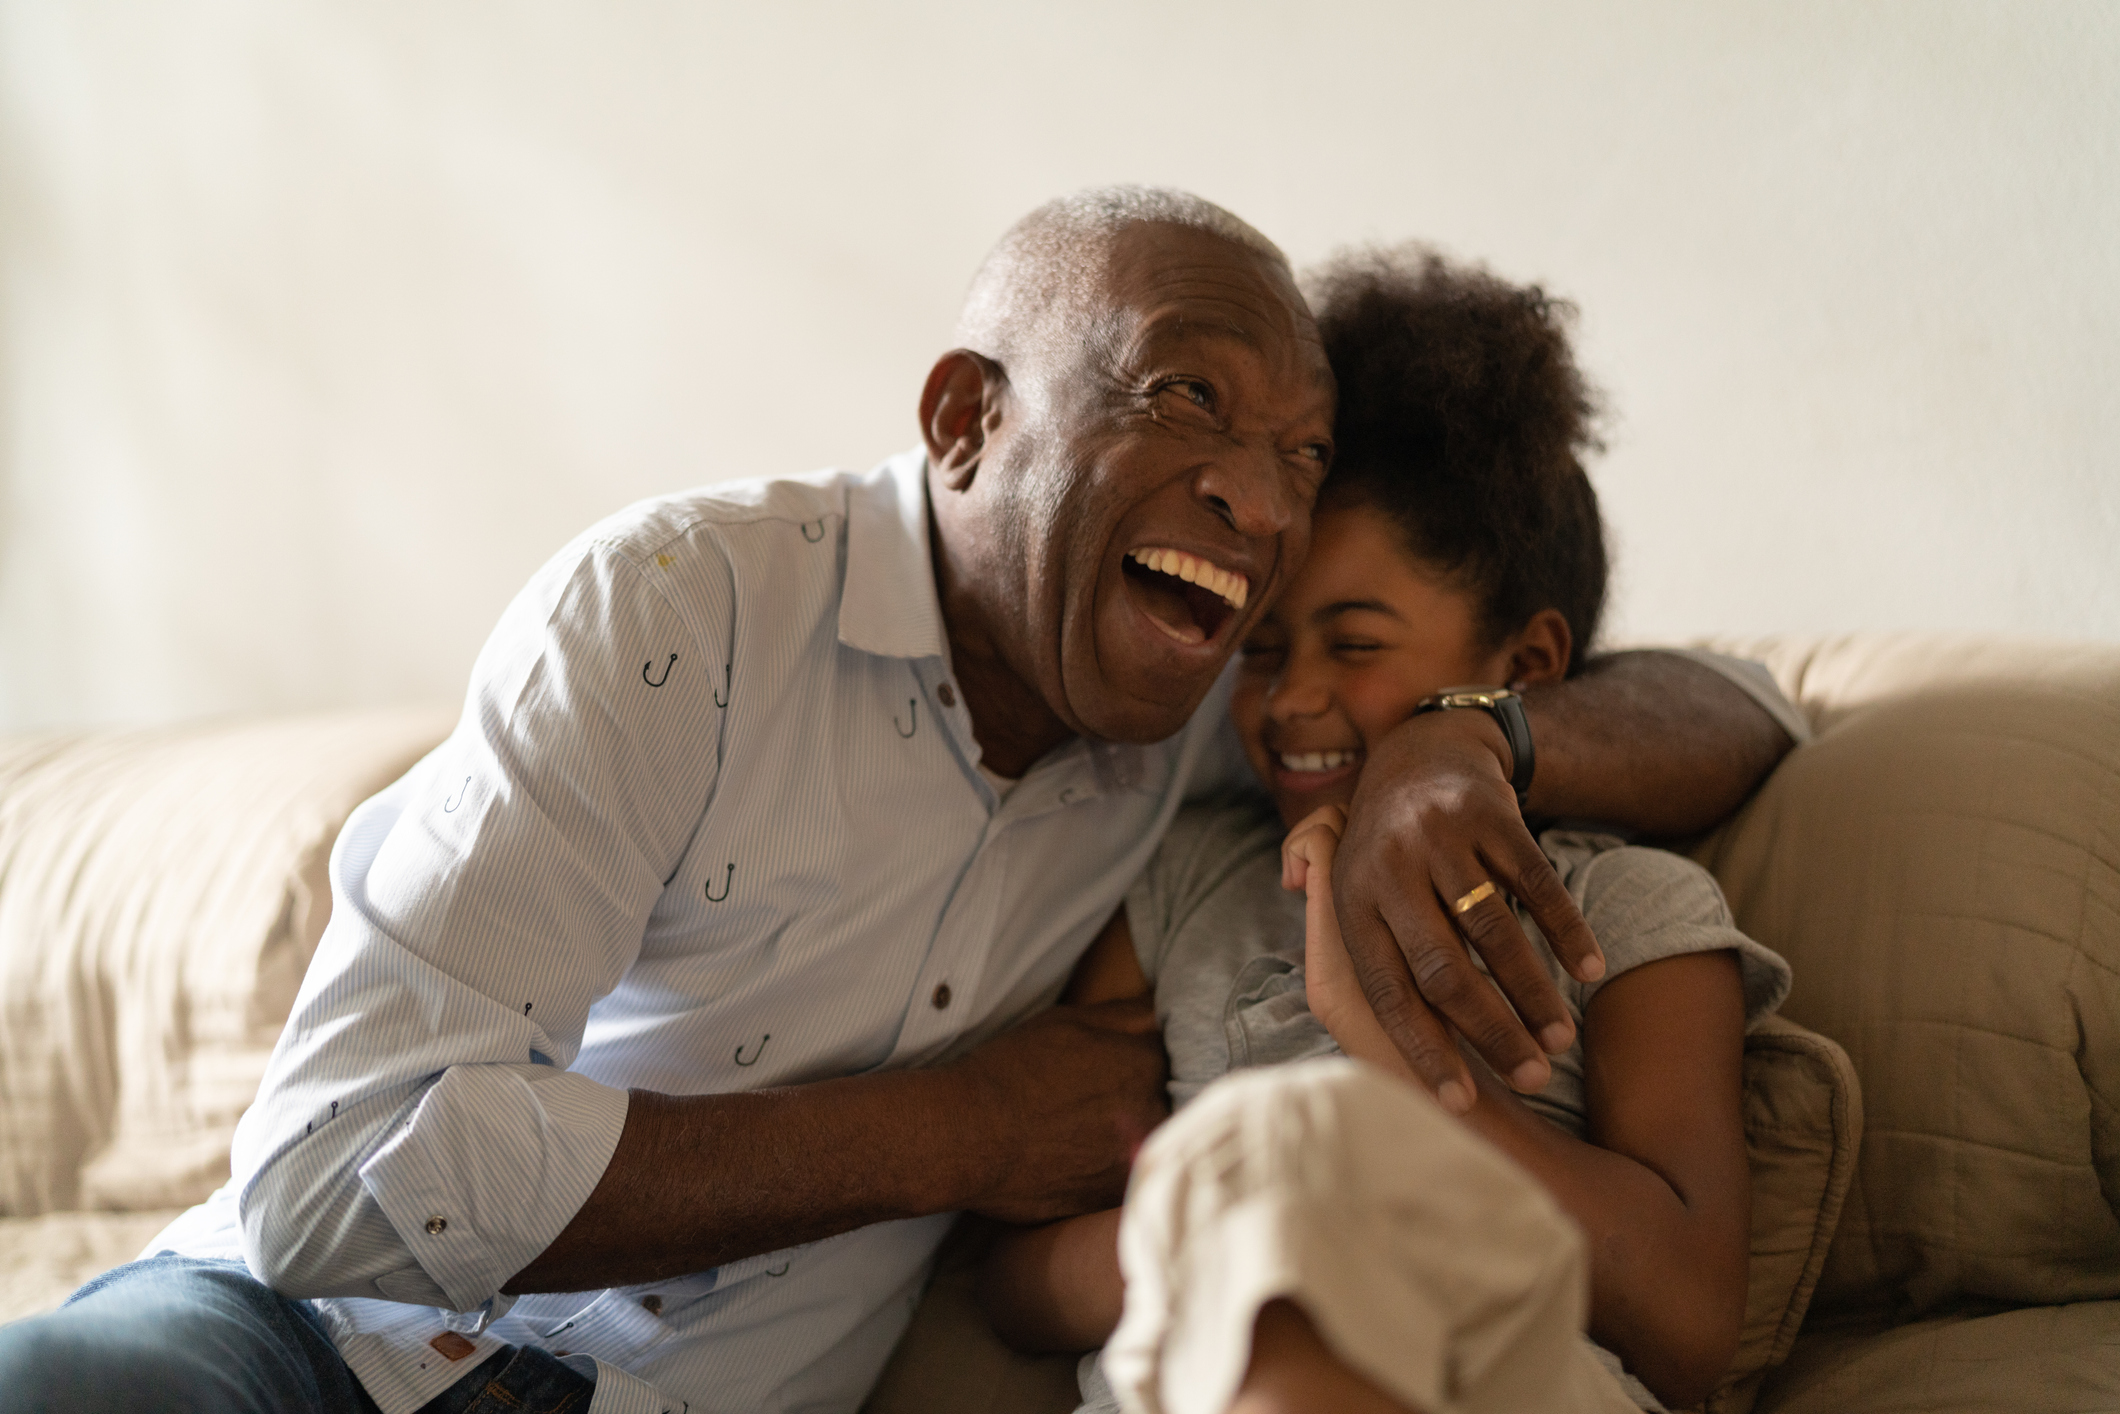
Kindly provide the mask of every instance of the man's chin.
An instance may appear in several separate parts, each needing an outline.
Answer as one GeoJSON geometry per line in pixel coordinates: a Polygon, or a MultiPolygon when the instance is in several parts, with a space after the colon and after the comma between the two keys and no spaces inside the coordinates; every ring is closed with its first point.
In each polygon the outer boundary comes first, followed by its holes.
{"type": "Polygon", "coordinates": [[[1215,676],[1210,674],[1183,698],[1170,695],[1175,683],[1143,684],[1143,690],[1128,692],[1123,684],[1113,684],[1100,679],[1086,690],[1069,694],[1084,735],[1108,741],[1147,744],[1164,741],[1183,730],[1213,687],[1215,676]]]}
{"type": "Polygon", "coordinates": [[[1105,740],[1145,744],[1166,740],[1182,731],[1211,691],[1230,659],[1233,636],[1218,644],[1183,645],[1163,642],[1139,612],[1105,617],[1096,622],[1097,650],[1063,660],[1064,685],[1072,717],[1083,734],[1105,740]]]}

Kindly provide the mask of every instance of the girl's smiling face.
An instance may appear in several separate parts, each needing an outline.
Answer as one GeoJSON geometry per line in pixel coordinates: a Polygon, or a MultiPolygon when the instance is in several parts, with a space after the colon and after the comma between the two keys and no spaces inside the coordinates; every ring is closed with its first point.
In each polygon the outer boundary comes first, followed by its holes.
{"type": "Polygon", "coordinates": [[[1502,644],[1482,644],[1474,596],[1411,555],[1391,518],[1364,503],[1322,506],[1314,518],[1310,551],[1298,574],[1245,640],[1231,710],[1249,760],[1289,826],[1325,804],[1347,805],[1371,745],[1408,718],[1420,700],[1450,686],[1518,684],[1562,676],[1571,644],[1565,617],[1544,609],[1502,644]]]}

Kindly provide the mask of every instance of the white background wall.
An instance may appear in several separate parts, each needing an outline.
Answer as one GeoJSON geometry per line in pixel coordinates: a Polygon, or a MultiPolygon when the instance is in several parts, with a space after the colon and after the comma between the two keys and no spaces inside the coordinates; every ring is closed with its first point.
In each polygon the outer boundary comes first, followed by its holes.
{"type": "Polygon", "coordinates": [[[457,696],[482,634],[530,569],[583,524],[635,497],[712,479],[869,463],[915,440],[914,398],[976,258],[1012,218],[1051,193],[1115,179],[1178,183],[1225,202],[1307,261],[1346,241],[1424,236],[1578,300],[1584,360],[1618,410],[1599,478],[1621,555],[1614,632],[1643,638],[1712,630],[1958,627],[2120,639],[2120,8],[2108,3],[1410,4],[722,5],[633,1],[0,0],[0,727],[457,696]]]}

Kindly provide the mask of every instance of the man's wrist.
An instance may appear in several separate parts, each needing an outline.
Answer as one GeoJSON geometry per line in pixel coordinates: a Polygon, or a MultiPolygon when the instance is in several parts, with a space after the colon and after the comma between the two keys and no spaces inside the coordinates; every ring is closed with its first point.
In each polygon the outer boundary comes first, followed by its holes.
{"type": "Polygon", "coordinates": [[[932,1070],[912,1073],[932,1085],[920,1098],[927,1106],[936,1161],[926,1175],[931,1187],[920,1196],[931,1212],[974,1211],[1003,1184],[1008,1137],[1000,1131],[1007,1117],[998,1102],[999,1088],[978,1066],[976,1051],[952,1063],[932,1070]]]}
{"type": "Polygon", "coordinates": [[[1503,768],[1521,809],[1527,804],[1536,764],[1536,753],[1522,697],[1511,689],[1474,687],[1447,688],[1422,700],[1414,709],[1414,717],[1435,713],[1481,714],[1493,722],[1504,740],[1503,768]]]}
{"type": "Polygon", "coordinates": [[[1508,741],[1499,724],[1483,712],[1427,713],[1408,722],[1414,733],[1433,732],[1456,733],[1459,739],[1473,745],[1495,763],[1496,775],[1506,784],[1514,764],[1508,741]]]}

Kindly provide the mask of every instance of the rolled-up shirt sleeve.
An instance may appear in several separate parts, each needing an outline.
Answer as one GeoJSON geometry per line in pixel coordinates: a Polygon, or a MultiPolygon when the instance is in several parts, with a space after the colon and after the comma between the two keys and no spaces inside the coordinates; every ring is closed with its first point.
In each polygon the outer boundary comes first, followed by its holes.
{"type": "Polygon", "coordinates": [[[501,1284],[541,1253],[574,1216],[602,1176],[625,1120],[627,1093],[573,1072],[591,1006],[615,987],[635,958],[658,900],[704,814],[716,783],[732,598],[727,562],[688,540],[682,586],[661,577],[669,559],[587,539],[561,553],[516,598],[478,659],[464,714],[454,734],[395,785],[357,809],[333,852],[334,912],[236,1147],[244,1251],[253,1270],[287,1295],[369,1297],[491,1313],[501,1284]]]}
{"type": "Polygon", "coordinates": [[[1699,648],[1667,648],[1658,650],[1686,658],[1717,673],[1749,697],[1775,720],[1794,745],[1803,745],[1811,739],[1811,726],[1801,710],[1786,697],[1769,669],[1759,662],[1699,648]]]}

